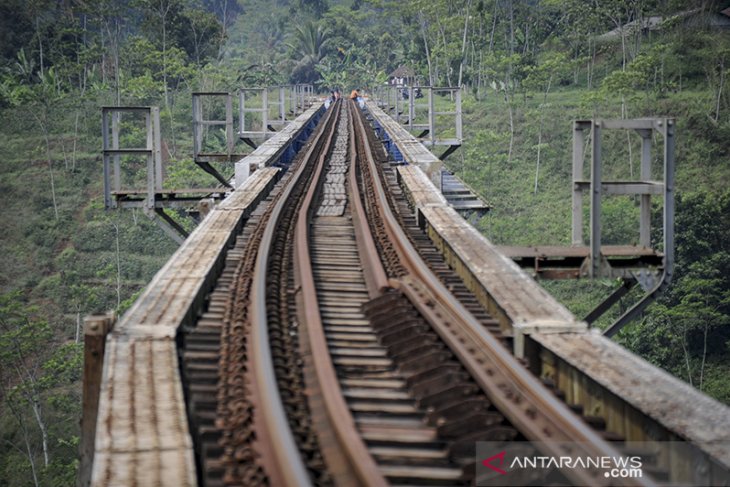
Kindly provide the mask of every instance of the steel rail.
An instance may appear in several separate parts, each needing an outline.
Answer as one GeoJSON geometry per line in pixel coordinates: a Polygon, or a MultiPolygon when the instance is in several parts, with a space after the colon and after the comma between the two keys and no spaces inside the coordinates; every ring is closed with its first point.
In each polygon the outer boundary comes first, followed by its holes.
{"type": "Polygon", "coordinates": [[[357,239],[358,252],[363,264],[363,268],[370,298],[373,299],[383,294],[383,291],[389,287],[388,279],[377,249],[375,243],[362,202],[358,184],[356,167],[357,147],[355,139],[354,121],[355,117],[353,106],[349,103],[348,108],[350,113],[349,122],[350,135],[349,145],[351,165],[348,177],[348,184],[351,196],[349,200],[351,204],[352,219],[357,239]]]}
{"type": "MultiPolygon", "coordinates": [[[[355,123],[358,132],[363,138],[363,146],[378,201],[377,208],[386,227],[386,231],[409,275],[400,280],[391,280],[392,286],[401,289],[428,321],[453,352],[462,362],[477,383],[485,392],[502,414],[530,440],[542,443],[554,456],[568,456],[572,453],[564,443],[572,443],[578,451],[591,456],[621,457],[621,453],[601,437],[564,404],[555,397],[496,340],[446,288],[421,259],[390,208],[366,134],[362,119],[357,115],[355,123]]],[[[649,479],[609,479],[584,470],[575,469],[565,473],[579,485],[606,485],[619,482],[631,485],[656,485],[649,479]]]]}
{"type": "Polygon", "coordinates": [[[300,165],[276,202],[262,237],[255,265],[251,297],[252,328],[251,333],[252,344],[253,384],[257,394],[255,399],[258,406],[253,417],[256,423],[257,441],[266,446],[269,454],[261,457],[272,485],[303,486],[311,485],[311,480],[303,461],[289,425],[277,384],[269,342],[266,298],[267,268],[274,236],[285,206],[292,203],[288,200],[294,188],[300,181],[308,163],[323,137],[334,124],[334,112],[330,111],[321,123],[322,129],[315,134],[314,142],[309,146],[300,165]]]}
{"type": "MultiPolygon", "coordinates": [[[[301,342],[305,350],[303,354],[305,361],[310,362],[313,369],[311,388],[314,394],[321,397],[324,407],[325,417],[320,425],[333,433],[332,437],[337,444],[332,445],[325,441],[320,442],[325,458],[339,465],[328,465],[337,483],[376,486],[388,485],[369,452],[357,428],[353,417],[343,396],[326,341],[315,284],[309,247],[310,233],[311,206],[319,186],[318,182],[324,169],[327,153],[320,155],[314,178],[300,210],[295,231],[294,264],[297,291],[298,309],[302,312],[300,324],[307,339],[301,342]]],[[[351,173],[354,159],[354,145],[350,144],[351,173]]],[[[361,224],[367,225],[366,220],[361,220],[361,224]]],[[[333,109],[339,109],[339,105],[335,105],[333,109]]]]}

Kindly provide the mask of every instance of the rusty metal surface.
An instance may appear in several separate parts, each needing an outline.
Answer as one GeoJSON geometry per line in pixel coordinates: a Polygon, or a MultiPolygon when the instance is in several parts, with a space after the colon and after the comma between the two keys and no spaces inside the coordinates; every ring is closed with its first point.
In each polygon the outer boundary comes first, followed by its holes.
{"type": "MultiPolygon", "coordinates": [[[[545,258],[556,257],[588,257],[590,253],[590,248],[586,246],[496,246],[501,253],[510,258],[531,257],[541,257],[545,258]]],[[[660,255],[651,249],[645,247],[628,245],[622,246],[601,246],[601,254],[607,257],[659,256],[660,255]]]]}
{"type": "MultiPolygon", "coordinates": [[[[277,381],[272,351],[266,299],[269,257],[281,219],[285,216],[294,192],[300,190],[299,180],[307,180],[312,170],[310,160],[319,143],[311,143],[300,162],[288,172],[286,183],[264,210],[260,222],[254,229],[234,274],[230,295],[233,303],[226,307],[221,335],[220,378],[218,382],[218,404],[216,424],[222,431],[220,442],[222,449],[221,462],[225,470],[223,481],[225,485],[256,485],[268,483],[275,485],[308,485],[310,480],[288,420],[277,381]]],[[[315,141],[321,138],[332,118],[330,113],[320,125],[321,129],[314,136],[315,141]]]]}
{"type": "MultiPolygon", "coordinates": [[[[219,193],[224,194],[230,192],[230,189],[218,187],[211,187],[209,188],[194,188],[172,189],[166,189],[158,193],[160,195],[166,195],[172,198],[176,197],[177,195],[196,194],[210,194],[219,193]]],[[[147,195],[147,191],[123,190],[119,190],[117,191],[112,191],[111,194],[114,195],[124,196],[129,195],[147,195]]]]}
{"type": "MultiPolygon", "coordinates": [[[[349,202],[351,206],[352,221],[357,242],[358,253],[363,266],[363,271],[370,298],[374,298],[382,294],[383,290],[388,286],[387,276],[381,263],[365,210],[358,186],[358,173],[354,162],[357,157],[357,150],[354,135],[350,139],[350,158],[352,162],[348,177],[348,188],[350,195],[349,202]]],[[[353,117],[349,117],[349,132],[354,133],[353,117]]]]}
{"type": "MultiPolygon", "coordinates": [[[[326,413],[319,422],[319,429],[325,428],[331,432],[320,433],[322,440],[332,439],[330,446],[323,440],[324,453],[329,462],[334,477],[338,482],[377,485],[386,484],[362,441],[343,396],[330,355],[325,335],[310,254],[309,244],[310,216],[316,209],[310,209],[319,186],[314,183],[305,197],[296,226],[296,241],[294,258],[295,274],[295,282],[300,292],[299,318],[307,338],[303,343],[303,354],[313,370],[308,386],[313,390],[313,394],[320,397],[326,413]],[[335,459],[337,464],[331,465],[335,459]]],[[[324,169],[327,152],[320,157],[314,178],[316,182],[324,169]]],[[[333,126],[330,141],[334,138],[335,129],[346,131],[348,124],[346,114],[338,126],[333,126]]],[[[345,113],[340,102],[331,107],[332,112],[345,113]]],[[[341,153],[340,158],[346,157],[341,153]]]]}
{"type": "MultiPolygon", "coordinates": [[[[183,355],[190,420],[196,445],[201,477],[204,485],[257,485],[279,480],[276,471],[270,479],[262,467],[270,464],[265,460],[276,457],[272,451],[273,442],[266,441],[266,430],[257,430],[262,406],[256,397],[267,393],[251,378],[254,365],[250,345],[253,332],[251,322],[247,317],[252,276],[261,236],[271,214],[271,206],[291,180],[292,170],[287,172],[250,217],[226,258],[225,266],[213,292],[208,297],[208,309],[191,329],[183,335],[183,355]]],[[[295,411],[287,408],[291,426],[297,438],[303,457],[307,455],[307,467],[312,471],[321,470],[316,443],[311,440],[303,398],[292,392],[297,391],[298,374],[296,364],[299,356],[291,353],[291,335],[288,330],[282,330],[270,320],[267,333],[272,337],[272,347],[279,352],[274,359],[277,380],[291,387],[284,402],[285,407],[295,403],[295,411]]]]}
{"type": "MultiPolygon", "coordinates": [[[[590,248],[586,246],[540,246],[530,247],[508,246],[497,246],[499,252],[512,259],[521,267],[541,278],[550,279],[575,279],[589,277],[590,248]]],[[[616,277],[628,277],[633,272],[649,269],[659,270],[663,265],[663,254],[648,248],[634,245],[622,246],[601,246],[600,253],[605,265],[605,271],[616,277]]]]}

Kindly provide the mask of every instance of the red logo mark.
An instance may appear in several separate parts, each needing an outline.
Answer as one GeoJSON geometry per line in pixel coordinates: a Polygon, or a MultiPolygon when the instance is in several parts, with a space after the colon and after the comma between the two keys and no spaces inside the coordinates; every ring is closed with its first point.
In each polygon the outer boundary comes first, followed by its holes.
{"type": "Polygon", "coordinates": [[[489,468],[502,475],[506,475],[506,471],[491,464],[492,460],[499,459],[499,466],[503,466],[506,452],[507,451],[503,451],[486,459],[482,463],[484,466],[489,468]]]}

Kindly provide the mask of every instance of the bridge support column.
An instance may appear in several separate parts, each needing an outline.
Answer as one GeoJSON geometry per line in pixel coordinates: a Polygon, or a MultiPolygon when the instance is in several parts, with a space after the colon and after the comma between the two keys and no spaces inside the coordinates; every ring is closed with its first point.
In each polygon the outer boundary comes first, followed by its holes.
{"type": "Polygon", "coordinates": [[[187,231],[176,221],[161,208],[148,209],[144,207],[144,213],[151,219],[171,238],[176,242],[181,245],[189,235],[187,231]]]}

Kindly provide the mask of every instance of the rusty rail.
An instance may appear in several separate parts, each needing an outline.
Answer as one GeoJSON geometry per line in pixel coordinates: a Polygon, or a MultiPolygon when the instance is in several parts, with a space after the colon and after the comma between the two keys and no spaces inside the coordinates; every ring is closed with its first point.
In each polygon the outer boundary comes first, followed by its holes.
{"type": "Polygon", "coordinates": [[[266,302],[267,269],[272,243],[275,237],[276,228],[284,206],[290,204],[289,197],[294,187],[301,181],[307,163],[322,139],[331,137],[331,129],[334,125],[334,111],[330,110],[322,123],[325,128],[315,134],[315,140],[305,153],[304,160],[274,205],[260,245],[255,267],[251,301],[252,329],[252,358],[254,386],[256,393],[257,412],[255,416],[257,439],[261,445],[265,445],[269,454],[262,459],[273,485],[310,485],[310,479],[287,421],[275,376],[268,333],[266,302]]]}
{"type": "MultiPolygon", "coordinates": [[[[387,485],[365,445],[355,425],[351,414],[342,394],[326,342],[309,251],[311,206],[319,186],[315,181],[310,188],[304,200],[296,226],[294,259],[295,281],[299,294],[297,298],[304,313],[300,320],[307,338],[303,344],[306,349],[304,356],[311,361],[313,371],[311,384],[314,394],[321,396],[326,414],[320,421],[320,427],[330,431],[329,437],[335,442],[321,441],[323,452],[329,462],[342,464],[335,466],[330,464],[330,469],[340,482],[354,482],[364,485],[387,485]]],[[[319,159],[314,180],[319,182],[325,163],[327,154],[323,153],[319,159]]],[[[351,141],[350,146],[350,158],[354,161],[355,147],[351,141]]],[[[367,221],[362,219],[363,213],[359,219],[359,227],[367,226],[367,221]]],[[[339,102],[331,110],[339,110],[339,102]]],[[[329,135],[330,142],[333,134],[329,135]]]]}
{"type": "MultiPolygon", "coordinates": [[[[375,206],[385,224],[388,235],[409,275],[391,281],[391,285],[404,293],[469,371],[474,379],[509,421],[514,425],[530,440],[542,442],[552,449],[549,453],[559,457],[571,454],[557,441],[579,444],[585,454],[614,457],[622,454],[604,440],[564,404],[559,401],[487,331],[479,323],[445,287],[421,259],[392,212],[382,184],[377,176],[378,170],[369,143],[363,143],[364,149],[378,200],[375,206]]],[[[614,481],[584,470],[575,469],[567,472],[578,485],[606,485],[614,481]]],[[[650,479],[628,479],[628,484],[655,485],[650,479]]],[[[356,117],[355,124],[359,133],[366,137],[365,128],[361,117],[356,117]]]]}

